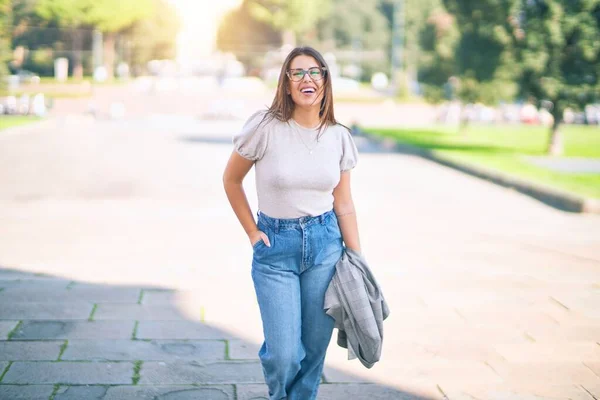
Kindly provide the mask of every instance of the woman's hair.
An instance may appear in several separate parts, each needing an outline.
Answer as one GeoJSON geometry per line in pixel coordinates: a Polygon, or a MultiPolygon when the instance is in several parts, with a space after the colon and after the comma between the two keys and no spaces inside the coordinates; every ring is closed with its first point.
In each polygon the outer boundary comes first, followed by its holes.
{"type": "Polygon", "coordinates": [[[262,122],[277,119],[283,122],[287,122],[291,119],[295,104],[292,98],[288,93],[289,83],[290,81],[287,72],[290,68],[292,60],[296,57],[302,55],[313,57],[317,62],[320,67],[326,67],[323,79],[324,81],[320,91],[323,91],[323,97],[321,101],[319,115],[320,119],[319,130],[321,131],[324,127],[336,125],[337,122],[334,116],[334,111],[332,93],[332,86],[328,67],[324,58],[319,52],[311,47],[295,47],[288,55],[283,63],[278,82],[276,94],[272,104],[268,109],[262,122]]]}

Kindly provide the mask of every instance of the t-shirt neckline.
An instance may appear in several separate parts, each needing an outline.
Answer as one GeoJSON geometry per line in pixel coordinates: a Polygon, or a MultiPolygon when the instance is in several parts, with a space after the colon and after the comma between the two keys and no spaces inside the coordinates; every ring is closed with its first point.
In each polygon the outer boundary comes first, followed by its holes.
{"type": "Polygon", "coordinates": [[[313,132],[318,130],[319,129],[319,125],[318,125],[313,128],[309,128],[302,125],[297,122],[294,118],[290,118],[290,119],[295,126],[302,130],[309,132],[313,132]]]}

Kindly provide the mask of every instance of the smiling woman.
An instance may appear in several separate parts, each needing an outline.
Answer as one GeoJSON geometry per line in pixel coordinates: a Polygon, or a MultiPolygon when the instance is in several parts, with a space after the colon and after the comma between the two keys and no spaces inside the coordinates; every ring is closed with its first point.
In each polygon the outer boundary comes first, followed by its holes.
{"type": "Polygon", "coordinates": [[[324,57],[311,47],[299,47],[290,52],[282,67],[274,100],[268,109],[254,114],[234,139],[234,148],[223,176],[225,191],[235,213],[247,234],[253,249],[252,269],[251,273],[261,314],[265,339],[259,354],[271,400],[290,399],[312,400],[316,398],[326,352],[335,322],[324,310],[325,293],[335,271],[335,266],[342,256],[343,245],[360,253],[357,225],[350,188],[350,170],[357,164],[357,150],[348,129],[335,121],[331,80],[324,57]],[[241,182],[254,165],[259,206],[258,221],[254,220],[241,182]]]}
{"type": "Polygon", "coordinates": [[[218,23],[227,11],[239,5],[242,0],[222,0],[218,1],[192,0],[170,0],[178,11],[182,22],[182,27],[178,39],[178,60],[183,61],[189,61],[199,57],[210,55],[214,51],[216,44],[216,36],[218,28],[218,23]]]}

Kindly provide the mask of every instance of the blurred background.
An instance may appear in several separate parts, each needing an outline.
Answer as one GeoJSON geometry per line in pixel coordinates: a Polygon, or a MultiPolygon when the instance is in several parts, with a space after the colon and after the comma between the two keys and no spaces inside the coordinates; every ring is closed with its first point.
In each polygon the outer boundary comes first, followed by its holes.
{"type": "Polygon", "coordinates": [[[310,45],[322,52],[330,65],[339,119],[346,124],[364,127],[365,131],[477,163],[599,198],[600,194],[552,173],[572,169],[586,171],[584,186],[600,185],[598,178],[589,176],[589,169],[598,172],[598,164],[585,160],[565,167],[542,156],[599,157],[600,144],[596,127],[600,126],[599,73],[599,6],[595,1],[564,4],[551,0],[516,0],[472,2],[456,0],[324,0],[230,0],[221,2],[181,0],[0,0],[0,111],[3,126],[24,123],[28,119],[8,116],[85,114],[112,118],[145,114],[185,114],[206,119],[243,119],[258,107],[270,104],[283,59],[294,45],[310,45]],[[495,135],[495,127],[507,124],[515,125],[506,136],[495,135]],[[471,135],[446,135],[445,127],[465,133],[473,125],[471,135]],[[436,127],[416,134],[414,127],[436,127]],[[484,153],[476,144],[494,148],[484,153]]]}
{"type": "MultiPolygon", "coordinates": [[[[361,159],[352,177],[363,250],[382,285],[393,314],[387,319],[384,357],[377,367],[366,371],[333,343],[330,349],[323,399],[373,398],[390,399],[597,399],[600,393],[600,3],[595,0],[0,0],[0,398],[53,398],[70,383],[105,385],[115,383],[105,378],[73,380],[67,372],[81,367],[62,360],[109,360],[136,361],[123,375],[130,388],[110,387],[108,398],[136,398],[109,394],[121,390],[147,390],[146,383],[197,383],[195,372],[167,379],[151,365],[183,355],[142,351],[140,338],[178,340],[239,338],[218,354],[231,371],[227,384],[240,383],[237,398],[261,398],[241,390],[248,380],[237,368],[239,359],[251,360],[252,382],[263,383],[256,355],[263,336],[250,273],[251,248],[223,193],[221,176],[232,150],[231,139],[251,114],[271,104],[282,62],[294,45],[312,45],[324,55],[331,71],[336,119],[352,129],[361,159]],[[20,383],[44,383],[45,397],[7,395],[6,390],[24,391],[20,383]],[[19,343],[19,338],[72,340],[68,343],[19,343]],[[117,328],[124,351],[114,355],[115,344],[99,339],[114,339],[117,328]],[[206,326],[218,327],[230,335],[204,336],[206,326]],[[50,360],[51,378],[41,370],[40,360],[50,360]],[[56,354],[50,354],[31,346],[55,346],[56,354]],[[79,345],[89,353],[70,354],[79,345]],[[384,385],[351,386],[358,381],[384,385]]],[[[252,172],[244,182],[253,211],[257,205],[252,172]]],[[[67,398],[100,398],[89,394],[67,398]]]]}

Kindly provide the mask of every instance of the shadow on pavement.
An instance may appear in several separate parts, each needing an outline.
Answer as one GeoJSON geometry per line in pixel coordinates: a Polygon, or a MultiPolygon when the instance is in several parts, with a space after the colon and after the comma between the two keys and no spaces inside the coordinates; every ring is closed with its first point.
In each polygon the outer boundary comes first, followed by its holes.
{"type": "MultiPolygon", "coordinates": [[[[255,400],[268,398],[257,353],[258,344],[242,340],[223,330],[189,317],[177,302],[177,291],[168,288],[109,285],[67,280],[49,275],[24,272],[17,269],[0,268],[0,399],[42,399],[65,400],[71,399],[102,400],[151,399],[255,400]]],[[[424,400],[428,398],[386,386],[362,381],[357,377],[329,368],[324,375],[318,399],[399,399],[424,400]]]]}

